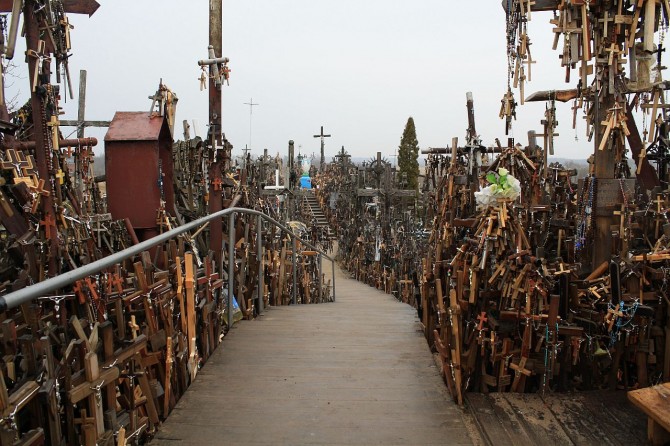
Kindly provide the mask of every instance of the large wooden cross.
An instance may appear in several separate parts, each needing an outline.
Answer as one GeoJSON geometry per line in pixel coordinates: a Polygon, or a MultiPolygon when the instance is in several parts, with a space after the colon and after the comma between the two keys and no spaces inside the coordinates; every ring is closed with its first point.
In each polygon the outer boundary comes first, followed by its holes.
{"type": "Polygon", "coordinates": [[[77,120],[62,120],[59,122],[59,126],[64,126],[77,127],[77,138],[84,138],[85,127],[109,127],[111,121],[89,121],[85,120],[86,85],[87,74],[87,70],[80,70],[79,98],[78,107],[78,113],[77,120]]]}
{"type": "Polygon", "coordinates": [[[330,133],[329,135],[324,134],[324,129],[321,125],[320,134],[316,135],[314,135],[314,138],[320,138],[321,142],[320,151],[321,158],[320,159],[320,166],[319,170],[321,171],[323,170],[324,162],[324,154],[325,142],[324,138],[331,137],[330,133]]]}

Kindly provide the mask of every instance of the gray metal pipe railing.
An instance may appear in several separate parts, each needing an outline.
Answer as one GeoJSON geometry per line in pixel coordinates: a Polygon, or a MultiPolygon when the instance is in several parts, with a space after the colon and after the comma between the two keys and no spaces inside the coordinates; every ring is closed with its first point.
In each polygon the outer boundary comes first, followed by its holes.
{"type": "MultiPolygon", "coordinates": [[[[333,292],[333,301],[335,301],[335,261],[317,247],[299,237],[288,228],[262,212],[250,209],[240,208],[229,208],[224,210],[205,216],[171,230],[126,249],[113,254],[86,265],[0,297],[0,313],[28,302],[39,297],[45,297],[51,292],[67,286],[76,281],[95,274],[182,234],[193,230],[212,220],[226,216],[230,216],[230,231],[234,226],[234,217],[235,213],[254,215],[276,226],[306,246],[320,253],[332,263],[333,292]]],[[[232,235],[229,240],[229,259],[233,259],[233,261],[229,261],[229,283],[228,287],[230,296],[234,296],[233,287],[234,282],[231,264],[234,268],[234,238],[232,235]]],[[[229,317],[232,317],[232,308],[229,308],[229,317]]],[[[228,299],[230,307],[233,299],[228,299]]]]}

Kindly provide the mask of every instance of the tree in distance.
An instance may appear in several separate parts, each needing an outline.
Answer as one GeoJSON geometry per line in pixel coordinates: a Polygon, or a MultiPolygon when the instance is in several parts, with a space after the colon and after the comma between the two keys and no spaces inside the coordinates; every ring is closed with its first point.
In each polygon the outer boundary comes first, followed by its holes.
{"type": "Polygon", "coordinates": [[[419,149],[415,126],[413,118],[409,117],[404,130],[400,143],[398,154],[398,158],[399,178],[406,177],[406,189],[418,189],[419,166],[418,159],[419,153],[419,149]]]}

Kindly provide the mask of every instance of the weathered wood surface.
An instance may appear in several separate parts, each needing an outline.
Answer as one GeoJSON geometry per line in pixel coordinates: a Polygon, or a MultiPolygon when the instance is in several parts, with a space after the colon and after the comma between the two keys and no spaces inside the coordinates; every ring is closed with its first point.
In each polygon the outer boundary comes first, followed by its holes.
{"type": "Polygon", "coordinates": [[[467,393],[467,404],[479,427],[485,444],[494,445],[500,444],[531,445],[545,444],[562,445],[646,445],[646,423],[645,416],[628,402],[624,391],[594,391],[569,394],[552,394],[543,397],[538,394],[491,393],[487,395],[476,393],[467,393]]]}
{"type": "Polygon", "coordinates": [[[257,320],[240,323],[209,360],[185,395],[162,427],[152,445],[239,444],[330,444],[381,444],[388,445],[471,444],[459,409],[452,403],[421,332],[415,310],[390,296],[346,277],[337,271],[337,302],[313,306],[273,307],[257,320]]]}

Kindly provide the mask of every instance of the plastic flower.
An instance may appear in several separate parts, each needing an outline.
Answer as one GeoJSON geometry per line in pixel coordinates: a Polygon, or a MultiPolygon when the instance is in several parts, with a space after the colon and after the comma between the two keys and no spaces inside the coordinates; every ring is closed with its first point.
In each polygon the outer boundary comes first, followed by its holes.
{"type": "Polygon", "coordinates": [[[521,190],[521,186],[519,180],[512,176],[506,168],[498,168],[498,173],[490,172],[486,175],[486,179],[490,184],[474,194],[478,208],[483,208],[496,203],[499,198],[515,200],[520,196],[521,190]]]}

